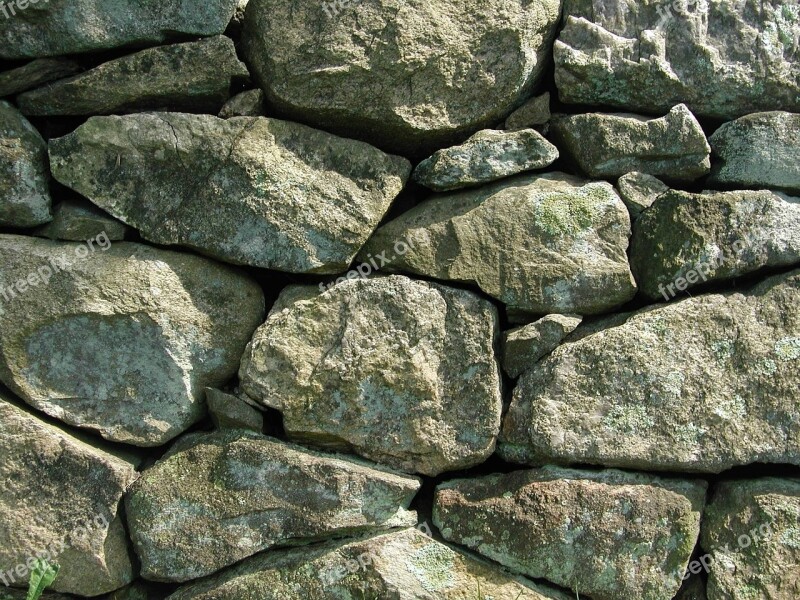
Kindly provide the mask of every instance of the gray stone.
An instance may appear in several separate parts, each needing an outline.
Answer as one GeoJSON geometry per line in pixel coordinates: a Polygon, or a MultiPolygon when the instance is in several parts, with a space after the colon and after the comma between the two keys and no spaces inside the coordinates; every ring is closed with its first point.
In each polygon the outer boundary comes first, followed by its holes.
{"type": "Polygon", "coordinates": [[[265,95],[262,89],[256,89],[243,92],[231,98],[221,109],[218,116],[221,118],[229,118],[239,116],[244,116],[257,117],[266,115],[265,100],[265,95]]]}
{"type": "Polygon", "coordinates": [[[550,137],[559,148],[578,165],[583,172],[593,178],[617,178],[631,171],[637,171],[678,181],[692,181],[710,172],[710,147],[701,126],[685,105],[677,105],[664,117],[653,119],[630,114],[609,114],[593,113],[573,115],[556,115],[550,122],[550,137]]]}
{"type": "Polygon", "coordinates": [[[358,138],[406,155],[425,156],[437,149],[455,144],[472,133],[501,121],[530,94],[549,62],[551,44],[560,16],[561,0],[487,0],[467,6],[456,0],[407,0],[402,2],[356,3],[336,6],[326,1],[299,4],[291,0],[250,0],[246,13],[243,40],[244,55],[261,87],[265,90],[271,103],[286,116],[344,135],[358,138]]]}
{"type": "Polygon", "coordinates": [[[430,475],[480,464],[493,453],[502,407],[499,370],[493,350],[498,334],[498,315],[492,304],[472,293],[397,276],[340,283],[321,295],[315,287],[293,287],[283,293],[263,326],[256,333],[243,358],[239,378],[247,396],[282,412],[284,428],[291,439],[341,451],[352,451],[372,460],[406,471],[430,475]]]}
{"type": "Polygon", "coordinates": [[[686,103],[697,116],[728,119],[759,111],[780,110],[800,112],[800,71],[796,67],[800,59],[800,21],[795,4],[777,0],[752,1],[708,0],[701,2],[634,2],[627,0],[565,0],[565,24],[554,47],[556,85],[562,102],[616,107],[637,112],[660,114],[679,103],[686,103]]]}
{"type": "Polygon", "coordinates": [[[31,227],[48,222],[51,218],[51,199],[49,189],[50,170],[48,166],[47,145],[36,129],[8,102],[0,101],[0,225],[19,227],[31,227]]]}
{"type": "Polygon", "coordinates": [[[16,100],[22,113],[29,116],[94,115],[131,112],[151,109],[193,112],[217,112],[229,98],[231,87],[249,77],[247,69],[237,58],[233,42],[223,35],[197,41],[151,48],[104,63],[86,72],[22,94],[16,100]]]}
{"type": "Polygon", "coordinates": [[[626,251],[630,232],[630,218],[627,210],[609,183],[589,182],[559,173],[540,176],[522,175],[472,190],[434,196],[378,229],[359,255],[363,258],[391,251],[401,239],[410,247],[404,254],[391,254],[385,269],[474,284],[486,293],[506,304],[508,309],[543,315],[554,313],[587,315],[606,312],[627,302],[635,295],[636,288],[628,264],[626,251]]]}
{"type": "Polygon", "coordinates": [[[238,397],[208,387],[205,392],[209,412],[214,426],[218,429],[246,429],[258,432],[263,430],[264,423],[263,414],[238,397]]]}
{"type": "Polygon", "coordinates": [[[532,98],[511,114],[505,121],[505,130],[514,131],[530,128],[541,128],[549,123],[551,117],[550,108],[550,92],[545,92],[544,94],[532,98]]]}
{"type": "Polygon", "coordinates": [[[145,472],[126,494],[125,504],[131,538],[141,562],[142,576],[148,580],[181,582],[207,575],[272,546],[302,544],[329,538],[363,533],[381,528],[414,525],[417,514],[406,510],[421,484],[417,479],[372,467],[366,463],[308,451],[253,432],[229,430],[212,434],[193,436],[145,472]]]}
{"type": "Polygon", "coordinates": [[[418,183],[436,191],[447,191],[489,182],[527,171],[545,168],[557,160],[559,155],[558,150],[536,131],[532,129],[509,132],[486,129],[476,133],[461,145],[439,150],[416,167],[413,176],[418,183]]]}
{"type": "Polygon", "coordinates": [[[155,243],[182,245],[232,263],[299,273],[336,273],[345,269],[384,215],[410,174],[410,164],[403,158],[387,155],[365,143],[337,137],[302,125],[273,119],[241,117],[224,120],[213,116],[176,113],[153,113],[115,117],[93,117],[71,134],[49,142],[53,176],[127,224],[138,229],[144,238],[155,243]]]}
{"type": "Polygon", "coordinates": [[[78,241],[84,241],[97,236],[103,234],[111,241],[120,241],[124,239],[128,227],[84,199],[67,199],[56,205],[53,210],[53,220],[35,230],[33,234],[55,240],[78,241]]]}
{"type": "Polygon", "coordinates": [[[711,180],[715,183],[748,187],[764,187],[781,189],[800,193],[800,114],[781,112],[751,114],[723,125],[709,138],[716,158],[711,180]]]}
{"type": "Polygon", "coordinates": [[[0,478],[4,483],[0,491],[0,564],[5,572],[0,574],[3,583],[27,589],[29,573],[26,563],[29,557],[47,553],[62,568],[50,589],[60,592],[94,596],[114,590],[130,582],[134,575],[124,527],[118,511],[124,491],[137,478],[134,465],[121,457],[78,439],[65,430],[49,424],[0,396],[0,478]]]}
{"type": "Polygon", "coordinates": [[[680,579],[670,579],[673,573],[685,569],[697,542],[707,483],[701,481],[677,480],[611,470],[596,472],[546,467],[542,469],[445,482],[437,487],[434,506],[434,521],[445,539],[462,544],[515,571],[534,578],[542,578],[596,600],[640,599],[645,600],[671,600],[680,587],[680,579]]]}
{"type": "Polygon", "coordinates": [[[0,73],[0,98],[16,94],[56,80],[65,78],[75,74],[82,70],[79,64],[71,59],[60,58],[43,58],[34,60],[20,67],[0,73]]]}
{"type": "Polygon", "coordinates": [[[561,342],[565,338],[581,324],[582,317],[575,315],[562,315],[554,314],[545,317],[533,323],[505,332],[502,339],[502,363],[504,371],[512,378],[516,378],[542,358],[554,350],[561,342]]]}
{"type": "Polygon", "coordinates": [[[800,425],[799,395],[800,373],[800,270],[786,274],[770,278],[750,290],[735,293],[703,295],[603,320],[593,325],[595,331],[563,345],[521,376],[500,437],[499,455],[512,462],[531,464],[597,464],[634,469],[700,472],[719,472],[732,467],[754,463],[779,463],[800,465],[800,440],[795,433],[800,425]]]}
{"type": "Polygon", "coordinates": [[[616,186],[619,194],[629,211],[634,221],[642,212],[648,208],[663,194],[669,191],[669,187],[655,177],[641,172],[631,172],[619,178],[616,186]]]}
{"type": "Polygon", "coordinates": [[[123,242],[112,244],[103,236],[82,244],[0,234],[0,380],[31,405],[57,419],[96,432],[111,440],[142,446],[161,446],[204,416],[203,390],[207,386],[220,386],[233,375],[247,342],[263,318],[264,300],[260,287],[243,273],[204,258],[123,242]]]}

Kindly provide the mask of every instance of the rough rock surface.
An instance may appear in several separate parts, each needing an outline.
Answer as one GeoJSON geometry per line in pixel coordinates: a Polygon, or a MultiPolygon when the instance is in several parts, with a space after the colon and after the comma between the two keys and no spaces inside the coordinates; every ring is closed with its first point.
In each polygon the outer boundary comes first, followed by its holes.
{"type": "Polygon", "coordinates": [[[406,529],[365,539],[331,542],[311,548],[272,551],[250,559],[222,573],[201,582],[189,584],[171,595],[167,600],[284,600],[290,598],[303,598],[309,600],[350,600],[356,598],[390,598],[398,600],[436,599],[457,600],[475,597],[478,584],[484,598],[498,600],[569,600],[568,596],[514,576],[450,548],[415,529],[406,529]]]}
{"type": "Polygon", "coordinates": [[[540,176],[522,175],[472,190],[433,197],[378,229],[360,254],[362,258],[391,249],[397,240],[406,240],[412,248],[401,256],[394,256],[385,268],[442,279],[473,283],[486,293],[506,304],[508,308],[544,315],[554,313],[587,315],[605,312],[630,300],[636,291],[626,255],[631,221],[627,209],[608,183],[590,182],[558,173],[540,176]]]}
{"type": "MultiPolygon", "coordinates": [[[[136,477],[134,464],[83,441],[9,402],[5,396],[0,393],[0,480],[3,484],[0,494],[0,562],[4,570],[26,564],[28,557],[45,551],[57,557],[61,572],[52,587],[57,591],[92,596],[112,591],[130,582],[134,576],[126,535],[118,510],[124,491],[136,477]]],[[[23,574],[3,572],[4,583],[27,589],[28,573],[23,574]]]]}
{"type": "Polygon", "coordinates": [[[407,155],[429,154],[436,149],[457,143],[470,134],[504,119],[519,102],[529,95],[549,61],[550,47],[560,15],[561,1],[489,0],[467,5],[461,0],[381,0],[334,8],[328,3],[299,4],[289,0],[251,0],[247,8],[243,37],[244,54],[255,76],[275,107],[291,119],[309,123],[407,155]]]}
{"type": "Polygon", "coordinates": [[[511,114],[505,121],[505,129],[509,131],[515,131],[530,128],[541,128],[547,124],[551,118],[550,107],[550,92],[545,92],[544,94],[532,98],[511,114]]]}
{"type": "Polygon", "coordinates": [[[695,115],[704,117],[735,118],[751,112],[778,110],[800,112],[800,71],[796,67],[800,59],[800,19],[796,4],[778,0],[750,1],[710,0],[677,4],[658,0],[565,0],[565,25],[554,48],[556,82],[561,100],[568,103],[611,106],[639,112],[658,114],[679,103],[686,103],[695,115]]]}
{"type": "Polygon", "coordinates": [[[20,67],[0,73],[0,97],[4,97],[28,90],[53,81],[71,76],[81,71],[80,65],[74,60],[63,58],[40,58],[32,61],[20,67]]]}
{"type": "Polygon", "coordinates": [[[336,273],[346,268],[382,218],[410,174],[410,164],[403,158],[387,155],[362,142],[341,138],[294,123],[272,119],[239,117],[226,120],[211,116],[176,113],[154,113],[117,117],[94,117],[71,134],[49,142],[53,176],[141,233],[144,238],[154,243],[183,245],[229,262],[293,272],[336,273]]]}
{"type": "Polygon", "coordinates": [[[0,225],[8,225],[18,227],[31,227],[47,222],[52,218],[50,213],[51,201],[48,184],[50,176],[48,164],[47,145],[39,133],[16,108],[4,101],[0,101],[0,225]]]}
{"type": "Polygon", "coordinates": [[[67,423],[96,431],[110,440],[152,447],[167,442],[204,416],[203,388],[222,384],[232,376],[247,342],[264,315],[263,291],[245,274],[204,258],[123,242],[112,244],[102,238],[80,244],[9,235],[0,236],[0,380],[34,407],[67,423]]]}
{"type": "Polygon", "coordinates": [[[437,487],[434,508],[434,522],[446,539],[462,544],[522,574],[547,580],[596,600],[635,598],[646,600],[671,600],[680,586],[680,581],[669,581],[672,573],[686,567],[697,541],[706,488],[706,482],[667,479],[612,470],[597,472],[546,467],[542,469],[445,482],[437,487]]]}
{"type": "Polygon", "coordinates": [[[750,187],[764,187],[781,189],[800,193],[800,114],[781,112],[767,112],[748,115],[734,121],[723,124],[709,139],[716,159],[712,179],[715,183],[750,187]]]}
{"type": "Polygon", "coordinates": [[[218,429],[247,429],[258,432],[263,430],[264,421],[263,414],[238,397],[210,388],[206,388],[206,398],[208,409],[214,426],[218,429]]]}
{"type": "Polygon", "coordinates": [[[684,582],[674,600],[707,600],[706,589],[706,584],[703,578],[699,575],[690,575],[687,581],[684,582]]]}
{"type": "Polygon", "coordinates": [[[616,186],[619,194],[623,201],[627,206],[633,220],[635,220],[642,212],[648,208],[663,194],[669,191],[670,188],[657,178],[647,174],[638,172],[631,172],[619,178],[616,186]]]}
{"type": "Polygon", "coordinates": [[[253,117],[266,116],[265,97],[263,90],[259,89],[245,91],[236,95],[226,102],[220,111],[218,116],[221,118],[229,118],[239,116],[249,116],[253,117]]]}
{"type": "Polygon", "coordinates": [[[642,293],[654,299],[668,300],[686,290],[711,281],[725,281],[766,268],[789,267],[800,263],[800,199],[766,191],[711,192],[696,194],[679,191],[671,191],[663,195],[634,222],[630,256],[631,266],[642,293]]]}
{"type": "Polygon", "coordinates": [[[495,307],[473,293],[398,276],[344,282],[321,294],[316,287],[293,287],[284,292],[245,352],[240,371],[241,386],[249,397],[282,412],[285,430],[291,439],[338,450],[355,452],[370,459],[404,470],[432,475],[481,463],[493,452],[501,414],[500,376],[493,349],[498,336],[498,317],[495,307]]]}
{"type": "Polygon", "coordinates": [[[111,241],[120,241],[124,239],[127,228],[124,224],[112,217],[89,202],[81,199],[66,199],[54,207],[52,221],[34,230],[35,235],[49,238],[55,240],[78,241],[84,241],[97,236],[103,234],[111,241]]]}
{"type": "Polygon", "coordinates": [[[552,463],[588,463],[637,469],[713,472],[757,462],[800,465],[800,414],[797,391],[800,379],[800,271],[773,277],[745,292],[699,296],[594,323],[595,333],[562,345],[520,378],[501,436],[498,453],[509,461],[536,465],[552,463]]]}
{"type": "Polygon", "coordinates": [[[18,59],[65,55],[123,47],[137,47],[155,45],[171,39],[221,34],[230,20],[237,0],[163,0],[156,2],[149,0],[137,3],[89,0],[48,0],[37,4],[31,3],[23,10],[17,5],[16,15],[0,20],[0,59],[18,59]]]}
{"type": "Polygon", "coordinates": [[[381,528],[412,525],[417,521],[415,513],[406,511],[420,484],[416,479],[372,467],[368,464],[304,450],[253,432],[231,430],[212,434],[191,436],[178,442],[168,455],[145,472],[126,495],[125,504],[131,538],[142,565],[142,577],[154,581],[185,581],[207,575],[272,546],[304,543],[336,536],[351,535],[381,528]]]}
{"type": "Polygon", "coordinates": [[[487,129],[476,133],[463,144],[458,146],[439,150],[430,157],[419,164],[414,171],[413,176],[418,183],[436,191],[447,191],[489,182],[527,171],[545,168],[557,160],[559,154],[557,148],[551,144],[540,134],[532,129],[510,132],[487,129]]]}
{"type": "Polygon", "coordinates": [[[193,112],[217,112],[229,98],[232,86],[249,76],[247,69],[237,58],[233,42],[223,35],[197,41],[151,48],[110,61],[83,73],[22,94],[16,100],[22,114],[30,116],[86,115],[101,115],[151,109],[193,112]]]}
{"type": "Polygon", "coordinates": [[[562,152],[576,162],[580,169],[587,175],[594,178],[616,178],[632,171],[636,171],[680,181],[692,181],[710,172],[710,146],[700,125],[685,105],[677,105],[664,117],[653,119],[630,114],[613,114],[591,113],[572,115],[555,115],[550,122],[550,137],[562,152]]]}
{"type": "Polygon", "coordinates": [[[554,350],[561,342],[565,338],[581,324],[582,317],[575,315],[562,315],[554,314],[545,317],[533,323],[505,332],[502,338],[502,365],[504,370],[510,377],[515,378],[542,358],[554,350]]]}

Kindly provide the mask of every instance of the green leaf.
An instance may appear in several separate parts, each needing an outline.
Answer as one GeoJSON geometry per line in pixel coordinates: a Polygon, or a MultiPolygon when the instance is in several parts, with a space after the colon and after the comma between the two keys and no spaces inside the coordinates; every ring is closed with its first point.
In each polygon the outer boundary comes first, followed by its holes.
{"type": "Polygon", "coordinates": [[[52,584],[58,573],[60,567],[56,564],[52,564],[45,560],[37,559],[31,572],[28,591],[26,600],[39,600],[45,589],[52,584]]]}

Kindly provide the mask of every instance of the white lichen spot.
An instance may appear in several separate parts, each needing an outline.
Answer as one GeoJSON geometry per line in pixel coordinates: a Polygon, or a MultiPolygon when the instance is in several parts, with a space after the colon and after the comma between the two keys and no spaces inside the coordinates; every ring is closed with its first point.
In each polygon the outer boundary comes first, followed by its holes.
{"type": "Polygon", "coordinates": [[[412,553],[405,565],[407,570],[414,575],[424,589],[430,593],[435,593],[450,588],[455,584],[453,574],[455,570],[454,565],[453,552],[445,546],[438,544],[429,544],[412,553]]]}
{"type": "Polygon", "coordinates": [[[780,361],[784,361],[797,360],[800,356],[800,338],[784,338],[775,343],[775,353],[780,361]]]}

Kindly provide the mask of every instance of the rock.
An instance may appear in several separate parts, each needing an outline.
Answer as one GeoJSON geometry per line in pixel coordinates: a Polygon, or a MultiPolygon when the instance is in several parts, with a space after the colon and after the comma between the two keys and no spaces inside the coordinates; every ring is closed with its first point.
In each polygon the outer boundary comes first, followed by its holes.
{"type": "Polygon", "coordinates": [[[670,574],[685,567],[691,556],[699,534],[701,512],[705,501],[706,482],[701,481],[677,480],[611,470],[599,472],[546,467],[542,469],[445,482],[437,487],[434,508],[434,522],[445,539],[462,544],[515,571],[534,578],[542,578],[596,600],[631,598],[646,600],[671,600],[680,587],[680,580],[667,582],[670,574]]]}
{"type": "Polygon", "coordinates": [[[435,598],[445,600],[477,597],[476,590],[480,589],[482,597],[498,600],[569,600],[569,596],[506,573],[482,561],[477,560],[440,543],[412,528],[363,539],[330,542],[309,548],[277,550],[256,556],[220,574],[178,589],[168,600],[238,600],[257,597],[262,600],[283,600],[289,598],[303,598],[309,600],[348,600],[358,598],[393,598],[404,600],[435,598]]]}
{"type": "MultiPolygon", "coordinates": [[[[0,600],[27,600],[27,590],[8,588],[0,588],[0,600]]],[[[76,597],[71,595],[57,594],[49,593],[45,592],[41,597],[41,600],[75,600],[76,597]]]]}
{"type": "Polygon", "coordinates": [[[708,585],[708,600],[721,600],[727,598],[769,598],[773,600],[794,600],[800,595],[800,480],[770,478],[724,481],[717,485],[704,515],[700,545],[710,554],[710,569],[708,585]]]}
{"type": "Polygon", "coordinates": [[[505,332],[502,339],[502,363],[504,371],[511,377],[515,378],[542,358],[554,350],[561,342],[565,338],[581,324],[582,317],[575,315],[564,315],[554,314],[545,317],[533,323],[505,332]]]}
{"type": "Polygon", "coordinates": [[[498,314],[493,306],[473,293],[397,276],[358,281],[345,281],[320,295],[315,287],[294,287],[284,291],[264,324],[256,333],[243,358],[239,376],[243,390],[250,398],[282,412],[284,427],[290,439],[340,451],[352,451],[367,458],[406,471],[431,475],[481,464],[493,453],[502,407],[499,370],[492,350],[498,335],[498,314]]]}
{"type": "Polygon", "coordinates": [[[240,430],[230,430],[196,437],[179,446],[143,474],[126,495],[125,504],[131,538],[141,562],[142,576],[148,580],[179,582],[205,576],[258,552],[277,545],[296,545],[332,537],[358,534],[377,529],[415,524],[416,514],[406,510],[421,484],[417,479],[370,467],[367,463],[320,454],[282,443],[257,433],[240,430]]]}
{"type": "Polygon", "coordinates": [[[505,129],[509,131],[516,131],[524,129],[542,127],[548,124],[551,118],[550,107],[550,92],[545,92],[544,94],[532,98],[511,114],[505,121],[505,129]]]}
{"type": "Polygon", "coordinates": [[[154,243],[183,245],[228,262],[299,273],[337,273],[346,268],[382,218],[409,176],[410,164],[403,158],[387,155],[362,142],[344,139],[297,124],[273,119],[240,117],[224,120],[212,116],[175,113],[156,113],[92,118],[70,135],[49,142],[53,176],[141,233],[144,238],[154,243]]]}
{"type": "Polygon", "coordinates": [[[110,61],[83,73],[22,94],[16,99],[21,113],[31,116],[48,116],[71,115],[86,116],[130,112],[152,109],[192,112],[217,112],[229,98],[232,86],[248,77],[247,67],[239,61],[232,41],[223,35],[197,41],[150,48],[110,61]]]}
{"type": "Polygon", "coordinates": [[[75,74],[82,70],[80,64],[70,59],[60,58],[43,58],[34,60],[20,67],[0,73],[0,97],[10,96],[75,74]]]}
{"type": "Polygon", "coordinates": [[[706,585],[703,579],[697,575],[690,575],[688,579],[684,582],[674,600],[707,600],[706,589],[706,585]]]}
{"type": "Polygon", "coordinates": [[[766,0],[757,4],[716,0],[678,4],[674,2],[630,2],[626,0],[565,0],[565,25],[554,48],[556,83],[561,101],[568,103],[611,106],[644,113],[659,114],[679,103],[686,103],[697,116],[730,119],[754,112],[776,110],[800,111],[800,72],[796,67],[800,57],[800,22],[794,9],[781,0],[766,0]]]}
{"type": "MultiPolygon", "coordinates": [[[[94,0],[48,0],[43,4],[35,7],[33,2],[24,10],[16,4],[16,15],[0,20],[0,58],[11,60],[73,54],[117,48],[151,46],[160,44],[171,39],[217,35],[222,33],[230,20],[237,0],[165,0],[156,7],[149,4],[107,3],[99,4],[94,0]]],[[[15,5],[7,3],[8,13],[13,12],[15,5]]]]}
{"type": "Polygon", "coordinates": [[[0,101],[0,226],[31,227],[48,222],[51,218],[51,199],[49,189],[50,174],[47,155],[47,145],[36,129],[8,102],[0,101]]]}
{"type": "Polygon", "coordinates": [[[263,431],[264,421],[262,413],[237,397],[208,387],[205,392],[209,411],[214,426],[218,429],[246,429],[258,432],[263,431]]]}
{"type": "Polygon", "coordinates": [[[410,248],[404,255],[391,255],[384,269],[408,272],[441,279],[473,283],[486,293],[506,304],[508,308],[541,315],[554,313],[587,315],[605,312],[626,303],[635,295],[636,288],[628,264],[626,250],[630,233],[630,218],[624,205],[608,183],[588,182],[559,173],[538,176],[524,175],[472,190],[433,197],[379,228],[361,252],[361,258],[389,251],[398,240],[404,240],[410,248]]]}
{"type": "Polygon", "coordinates": [[[616,186],[620,196],[630,212],[632,220],[635,220],[642,212],[648,208],[663,194],[669,191],[669,187],[655,177],[641,172],[631,172],[619,178],[616,186]]]}
{"type": "Polygon", "coordinates": [[[32,406],[64,422],[94,431],[108,439],[140,446],[161,446],[204,416],[203,388],[221,385],[233,375],[246,344],[264,316],[264,297],[258,285],[243,273],[204,258],[123,242],[112,244],[104,236],[79,244],[0,234],[0,380],[32,406]]]}
{"type": "Polygon", "coordinates": [[[18,407],[0,393],[0,479],[5,482],[0,491],[0,563],[5,571],[0,574],[0,580],[5,585],[27,588],[29,575],[28,558],[47,555],[62,568],[52,586],[52,590],[84,596],[96,596],[126,585],[134,576],[126,535],[118,510],[124,491],[136,478],[135,465],[119,457],[88,443],[18,407]]]}
{"type": "Polygon", "coordinates": [[[231,98],[221,109],[218,116],[221,118],[229,118],[239,116],[249,116],[254,117],[266,115],[265,100],[264,91],[257,89],[243,92],[231,98]]]}
{"type": "Polygon", "coordinates": [[[731,467],[756,463],[780,463],[800,465],[800,440],[794,433],[800,424],[797,390],[800,383],[800,270],[770,278],[750,290],[734,293],[704,295],[603,320],[594,325],[595,332],[563,345],[521,376],[500,437],[499,455],[512,462],[531,464],[570,463],[597,464],[634,469],[698,472],[720,472],[731,467]]]}
{"type": "Polygon", "coordinates": [[[255,77],[276,109],[291,118],[350,137],[360,138],[397,153],[424,157],[437,149],[459,143],[469,135],[503,120],[533,89],[548,65],[551,45],[560,16],[561,1],[488,0],[466,7],[456,0],[380,2],[357,6],[323,2],[300,6],[291,0],[252,0],[248,3],[242,40],[245,57],[255,77]]]}
{"type": "Polygon", "coordinates": [[[550,136],[554,143],[574,161],[584,173],[593,178],[617,178],[631,171],[636,171],[679,181],[692,181],[710,172],[710,147],[701,126],[685,105],[677,105],[663,118],[651,119],[630,114],[616,115],[595,113],[553,116],[550,126],[550,136]]]}
{"type": "Polygon", "coordinates": [[[800,114],[781,112],[769,112],[749,115],[723,125],[709,139],[713,152],[716,157],[711,181],[721,184],[750,187],[765,187],[800,192],[800,114]]]}
{"type": "Polygon", "coordinates": [[[82,199],[66,199],[56,205],[53,211],[53,220],[35,230],[33,234],[55,240],[84,241],[102,234],[111,241],[122,241],[128,228],[123,224],[89,202],[82,199]]]}
{"type": "Polygon", "coordinates": [[[670,300],[681,292],[709,282],[727,281],[766,268],[787,267],[800,264],[800,198],[793,198],[767,191],[710,192],[695,194],[679,191],[667,192],[634,223],[630,256],[631,266],[642,293],[653,299],[670,300]]]}
{"type": "Polygon", "coordinates": [[[559,155],[558,150],[536,131],[531,128],[519,131],[508,132],[493,130],[483,130],[473,135],[463,145],[439,150],[417,166],[413,174],[414,179],[420,184],[436,191],[447,191],[489,182],[527,171],[545,168],[557,160],[559,155]]]}

